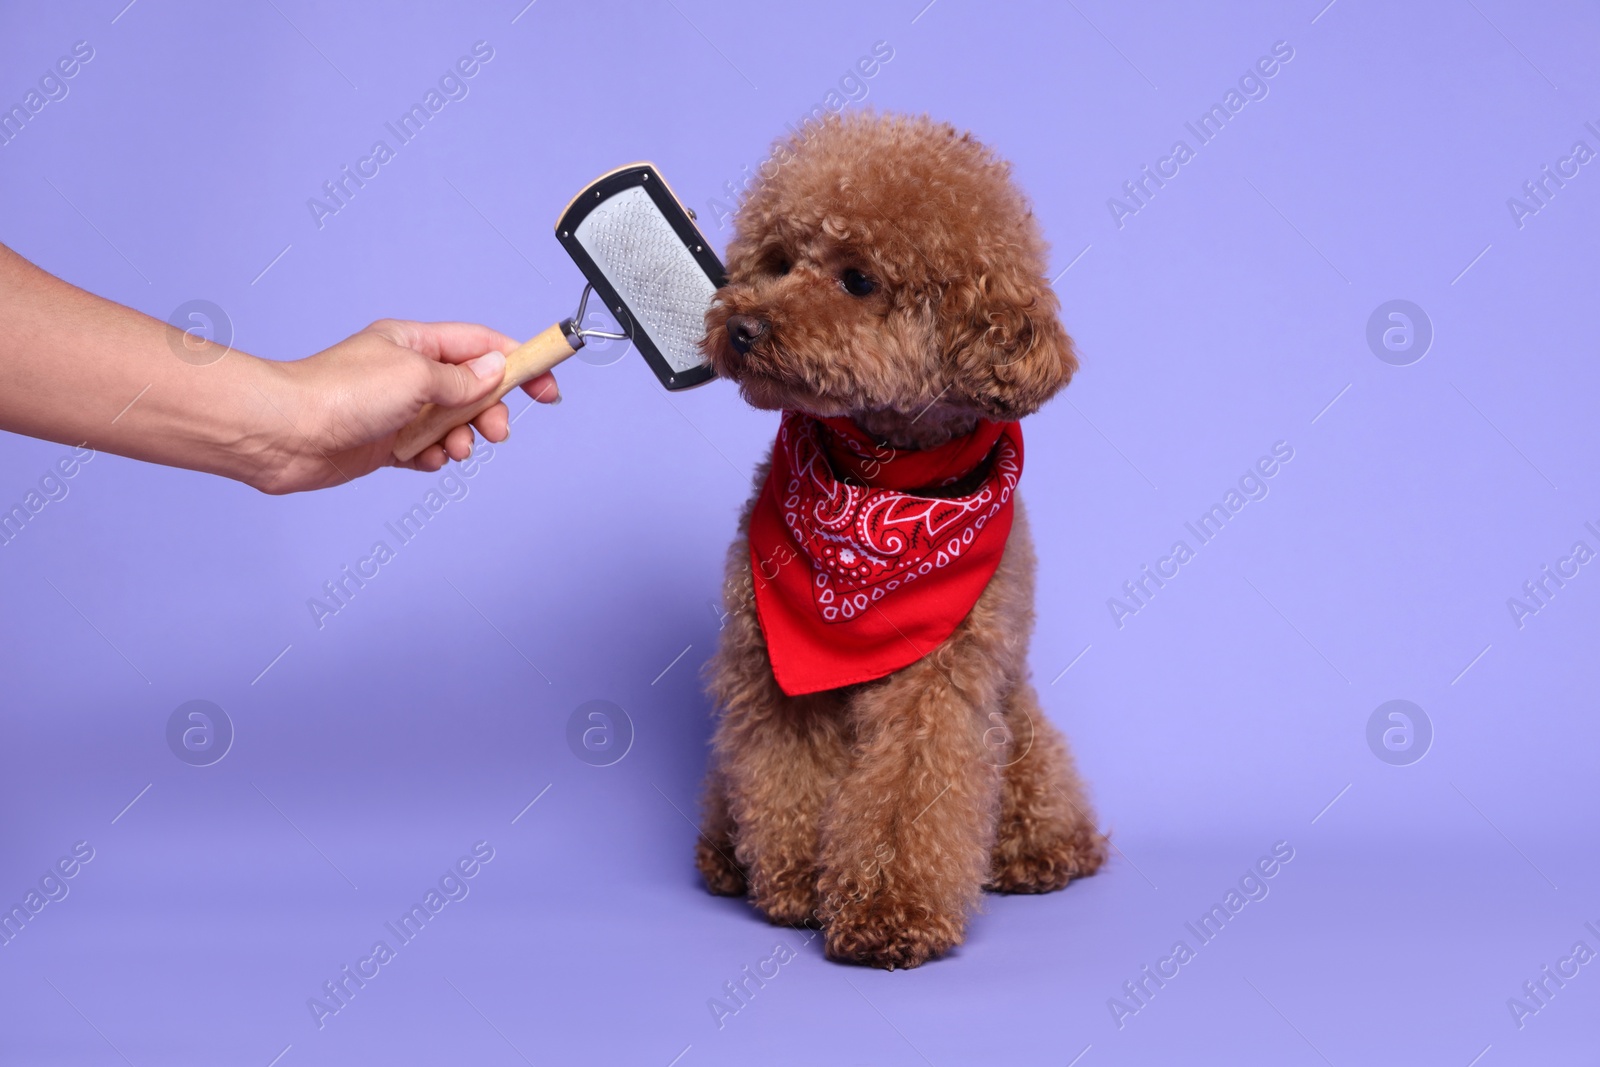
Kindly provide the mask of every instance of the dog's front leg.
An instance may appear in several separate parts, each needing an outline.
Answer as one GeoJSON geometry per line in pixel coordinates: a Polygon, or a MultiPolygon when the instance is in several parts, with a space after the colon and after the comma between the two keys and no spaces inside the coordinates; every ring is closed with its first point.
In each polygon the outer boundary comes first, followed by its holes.
{"type": "MultiPolygon", "coordinates": [[[[820,819],[825,801],[848,761],[842,709],[834,692],[792,698],[784,694],[774,680],[765,642],[753,609],[731,614],[709,677],[719,712],[713,743],[715,768],[710,786],[718,791],[723,808],[709,806],[705,843],[714,835],[732,844],[732,859],[746,872],[751,903],[775,924],[813,924],[817,917],[816,881],[820,819]]],[[[701,869],[713,891],[734,881],[721,845],[713,854],[702,848],[701,869]]],[[[735,556],[733,589],[749,585],[749,561],[735,556]]]]}
{"type": "Polygon", "coordinates": [[[839,784],[823,820],[822,858],[819,888],[828,957],[889,968],[916,966],[960,943],[988,870],[999,799],[1000,771],[983,747],[984,709],[993,702],[990,671],[960,661],[974,652],[959,631],[934,654],[855,694],[848,709],[856,737],[851,771],[839,784]]]}

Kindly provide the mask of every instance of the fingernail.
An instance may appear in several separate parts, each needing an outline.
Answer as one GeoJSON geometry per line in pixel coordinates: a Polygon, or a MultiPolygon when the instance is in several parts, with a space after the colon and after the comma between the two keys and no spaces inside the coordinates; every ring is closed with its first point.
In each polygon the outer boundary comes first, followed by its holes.
{"type": "Polygon", "coordinates": [[[491,351],[470,361],[469,365],[478,379],[499,379],[503,376],[506,359],[505,355],[498,351],[491,351]]]}
{"type": "Polygon", "coordinates": [[[562,396],[558,393],[556,397],[548,403],[554,405],[559,405],[562,401],[562,396]]]}

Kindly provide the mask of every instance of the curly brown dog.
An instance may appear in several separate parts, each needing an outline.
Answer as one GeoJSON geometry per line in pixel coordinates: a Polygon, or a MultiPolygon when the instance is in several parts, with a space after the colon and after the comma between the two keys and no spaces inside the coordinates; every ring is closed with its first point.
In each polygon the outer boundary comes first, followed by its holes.
{"type": "Polygon", "coordinates": [[[744,895],[774,924],[820,925],[829,958],[891,968],[916,966],[960,944],[982,891],[1045,893],[1098,870],[1106,851],[1065,741],[1041,711],[1026,662],[1033,617],[1034,552],[1021,507],[1010,503],[1022,456],[1017,424],[1067,383],[1078,364],[1045,274],[1046,248],[1027,200],[1010,181],[1009,166],[969,136],[929,119],[858,113],[813,124],[775,147],[767,179],[743,201],[703,344],[719,375],[735,381],[752,406],[786,412],[777,447],[785,485],[768,485],[771,461],[761,467],[727,562],[726,619],[708,683],[718,711],[696,864],[713,894],[744,895]],[[776,655],[780,583],[793,580],[795,641],[837,642],[840,659],[797,651],[788,665],[776,655]],[[925,459],[954,456],[976,439],[983,454],[927,484],[878,489],[877,472],[928,471],[925,459]],[[819,512],[857,506],[865,534],[816,533],[797,516],[808,491],[819,512]],[[914,637],[949,612],[956,580],[932,572],[965,550],[990,559],[947,569],[975,585],[932,645],[914,637]],[[896,560],[913,534],[870,524],[910,509],[936,542],[926,556],[896,560]],[[855,646],[834,636],[881,631],[886,618],[906,643],[859,637],[869,657],[855,663],[855,646]],[[790,524],[764,546],[750,536],[764,507],[790,524]],[[945,521],[972,534],[941,549],[945,521]],[[849,623],[828,608],[864,604],[849,623]]]}

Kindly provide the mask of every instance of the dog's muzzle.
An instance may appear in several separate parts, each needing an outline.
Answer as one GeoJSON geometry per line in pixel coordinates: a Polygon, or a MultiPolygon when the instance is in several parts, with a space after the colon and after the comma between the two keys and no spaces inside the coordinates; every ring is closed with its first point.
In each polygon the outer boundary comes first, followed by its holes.
{"type": "Polygon", "coordinates": [[[767,321],[744,315],[733,315],[726,321],[726,328],[730,343],[735,350],[742,355],[748,353],[755,343],[769,332],[770,326],[767,321]]]}

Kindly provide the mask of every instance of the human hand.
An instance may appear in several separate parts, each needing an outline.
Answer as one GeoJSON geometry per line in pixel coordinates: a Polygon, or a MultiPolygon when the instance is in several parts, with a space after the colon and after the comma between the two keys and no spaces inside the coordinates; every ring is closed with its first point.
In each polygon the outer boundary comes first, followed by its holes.
{"type": "MultiPolygon", "coordinates": [[[[0,243],[0,430],[232,478],[268,493],[281,494],[340,484],[389,464],[430,471],[470,455],[475,430],[494,443],[509,436],[509,410],[498,401],[402,465],[392,458],[397,438],[428,404],[469,410],[497,393],[504,380],[505,355],[519,348],[513,339],[481,325],[382,320],[323,352],[295,362],[272,362],[192,334],[54,278],[0,243]]],[[[536,401],[559,402],[556,380],[547,372],[522,386],[536,401]]]]}
{"type": "MultiPolygon", "coordinates": [[[[387,464],[434,472],[450,459],[463,460],[471,454],[475,429],[496,444],[509,437],[509,412],[503,401],[492,405],[465,426],[457,427],[406,463],[397,463],[392,454],[396,436],[429,402],[445,407],[469,404],[489,396],[502,382],[506,356],[519,342],[487,327],[468,323],[425,323],[386,319],[303,361],[272,364],[281,399],[262,394],[281,416],[282,436],[267,447],[273,457],[252,484],[266,493],[281,494],[341,484],[387,464]]],[[[559,403],[560,395],[553,375],[547,372],[521,386],[535,401],[559,403]]]]}

